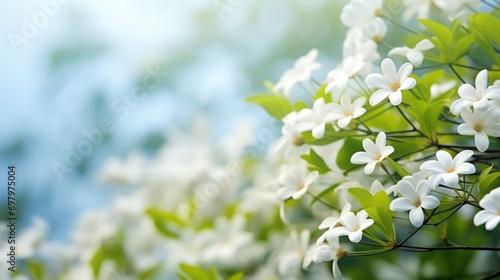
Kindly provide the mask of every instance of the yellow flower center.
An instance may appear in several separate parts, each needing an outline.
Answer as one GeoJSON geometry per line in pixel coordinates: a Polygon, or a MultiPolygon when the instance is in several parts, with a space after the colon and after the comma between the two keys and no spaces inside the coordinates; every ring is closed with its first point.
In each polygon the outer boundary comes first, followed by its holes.
{"type": "Polygon", "coordinates": [[[397,91],[400,87],[401,86],[400,83],[396,82],[395,82],[390,85],[392,86],[390,86],[392,91],[397,91]]]}
{"type": "Polygon", "coordinates": [[[292,143],[294,144],[292,145],[298,146],[302,146],[305,142],[301,137],[297,136],[298,137],[295,137],[292,143]]]}
{"type": "Polygon", "coordinates": [[[474,130],[478,132],[481,132],[483,128],[483,125],[478,123],[479,124],[475,124],[474,126],[474,130]]]}
{"type": "Polygon", "coordinates": [[[453,167],[448,167],[446,170],[447,173],[451,173],[455,171],[453,167]]]}
{"type": "Polygon", "coordinates": [[[301,190],[305,187],[304,184],[302,184],[298,186],[298,189],[301,190]]]}
{"type": "Polygon", "coordinates": [[[421,206],[421,202],[422,201],[418,200],[414,202],[414,206],[416,207],[420,207],[421,206]]]}

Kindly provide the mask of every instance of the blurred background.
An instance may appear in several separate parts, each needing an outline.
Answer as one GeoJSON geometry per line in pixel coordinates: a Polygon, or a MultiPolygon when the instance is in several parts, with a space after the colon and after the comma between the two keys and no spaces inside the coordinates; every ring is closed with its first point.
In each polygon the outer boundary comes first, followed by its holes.
{"type": "MultiPolygon", "coordinates": [[[[18,214],[21,230],[29,225],[35,215],[47,219],[49,226],[48,239],[65,241],[78,216],[86,211],[105,207],[121,189],[105,188],[98,175],[107,158],[122,159],[134,152],[153,155],[177,131],[189,131],[201,118],[215,143],[244,124],[250,123],[248,135],[260,127],[269,125],[269,117],[257,106],[243,103],[244,98],[252,93],[264,91],[263,80],[277,82],[284,71],[292,67],[295,60],[313,48],[317,48],[322,68],[314,73],[320,78],[338,64],[341,57],[341,45],[346,29],[339,22],[340,7],[347,1],[307,0],[248,1],[215,0],[171,1],[147,0],[101,1],[42,0],[38,1],[0,1],[0,29],[2,36],[0,43],[0,132],[0,166],[15,165],[17,169],[18,193],[18,214]]],[[[7,170],[0,172],[1,182],[6,182],[7,170]]],[[[5,199],[1,199],[1,210],[5,217],[5,199]]],[[[275,127],[277,138],[280,129],[275,127]]]]}

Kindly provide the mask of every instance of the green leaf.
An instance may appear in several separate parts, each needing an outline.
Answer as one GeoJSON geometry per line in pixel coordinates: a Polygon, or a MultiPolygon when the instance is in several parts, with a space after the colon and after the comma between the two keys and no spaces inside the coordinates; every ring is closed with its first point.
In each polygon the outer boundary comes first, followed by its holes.
{"type": "Polygon", "coordinates": [[[388,157],[386,159],[397,174],[402,178],[402,177],[411,175],[411,173],[409,172],[399,164],[392,159],[388,157]]]}
{"type": "Polygon", "coordinates": [[[209,274],[208,274],[201,268],[192,265],[184,264],[180,264],[179,267],[182,272],[187,276],[190,277],[187,279],[198,280],[212,280],[209,274]]]}
{"type": "Polygon", "coordinates": [[[452,60],[454,61],[458,59],[464,55],[469,49],[470,47],[474,42],[474,38],[472,35],[468,35],[464,37],[455,42],[452,53],[452,60]]]}
{"type": "Polygon", "coordinates": [[[260,106],[271,116],[280,120],[288,114],[293,111],[293,107],[291,105],[288,100],[280,96],[265,94],[256,94],[258,95],[253,95],[246,98],[245,102],[256,104],[260,106]]]}
{"type": "Polygon", "coordinates": [[[378,192],[375,196],[373,195],[367,190],[363,188],[351,188],[347,190],[351,196],[355,199],[374,221],[375,225],[383,234],[389,241],[395,241],[395,230],[393,224],[392,217],[392,213],[389,208],[390,200],[387,194],[383,191],[378,192]]]}
{"type": "Polygon", "coordinates": [[[325,100],[325,104],[331,103],[332,102],[332,98],[331,93],[329,93],[325,92],[326,86],[328,85],[324,84],[326,85],[322,85],[316,93],[314,99],[315,100],[322,98],[325,100]]]}
{"type": "Polygon", "coordinates": [[[439,102],[435,102],[431,104],[425,101],[419,100],[412,103],[411,106],[405,111],[408,113],[420,124],[420,130],[428,137],[433,138],[435,135],[436,130],[435,130],[439,117],[439,116],[443,109],[443,105],[439,102]]]}
{"type": "Polygon", "coordinates": [[[484,197],[484,195],[488,194],[491,190],[499,186],[500,184],[500,172],[495,172],[485,176],[478,181],[479,189],[479,196],[480,198],[484,197]]]}
{"type": "Polygon", "coordinates": [[[322,157],[317,154],[314,150],[315,149],[310,149],[310,153],[309,155],[305,154],[301,155],[301,158],[308,162],[309,164],[308,170],[311,172],[313,171],[317,171],[321,174],[324,174],[330,171],[330,169],[326,164],[322,157]]]}
{"type": "Polygon", "coordinates": [[[362,142],[361,140],[354,138],[346,138],[344,143],[337,155],[337,159],[336,164],[337,162],[338,167],[344,170],[347,170],[357,165],[351,163],[351,158],[354,153],[359,151],[363,151],[362,142]]]}
{"type": "Polygon", "coordinates": [[[500,20],[491,15],[483,13],[480,13],[469,16],[468,23],[469,29],[471,33],[475,40],[488,55],[495,60],[497,64],[500,64],[500,57],[495,50],[494,45],[500,46],[500,31],[498,27],[500,24],[500,20]]]}
{"type": "Polygon", "coordinates": [[[340,184],[335,184],[331,185],[320,193],[314,197],[310,204],[311,205],[312,205],[323,198],[325,196],[333,192],[339,185],[340,184]]]}
{"type": "Polygon", "coordinates": [[[244,273],[238,273],[233,275],[227,280],[242,280],[244,276],[244,273]]]}
{"type": "Polygon", "coordinates": [[[146,209],[145,214],[149,216],[152,220],[157,230],[163,235],[167,237],[173,238],[177,238],[179,235],[179,228],[185,224],[185,223],[176,213],[168,212],[153,207],[146,209]]]}
{"type": "Polygon", "coordinates": [[[294,103],[294,106],[293,106],[296,111],[299,111],[306,108],[309,108],[307,104],[305,102],[301,101],[298,101],[294,103]]]}
{"type": "Polygon", "coordinates": [[[29,272],[32,277],[31,279],[37,280],[41,280],[45,278],[44,276],[45,274],[45,268],[43,264],[43,263],[33,260],[28,259],[27,262],[27,268],[29,272]]]}
{"type": "Polygon", "coordinates": [[[375,207],[376,207],[380,221],[381,226],[382,224],[384,235],[391,241],[395,241],[396,234],[393,222],[392,216],[392,212],[390,209],[390,204],[391,202],[389,197],[385,191],[380,191],[375,194],[373,198],[375,207]]]}
{"type": "Polygon", "coordinates": [[[436,40],[431,40],[435,45],[436,49],[448,59],[449,54],[449,50],[451,49],[453,38],[451,31],[444,25],[435,21],[427,19],[418,19],[418,21],[428,29],[439,41],[438,45],[436,40]]]}

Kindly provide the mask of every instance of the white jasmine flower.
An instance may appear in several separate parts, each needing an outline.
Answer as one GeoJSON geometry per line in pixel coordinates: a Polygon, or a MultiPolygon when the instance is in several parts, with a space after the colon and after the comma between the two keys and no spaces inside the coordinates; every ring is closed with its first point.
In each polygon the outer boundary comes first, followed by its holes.
{"type": "Polygon", "coordinates": [[[446,0],[434,0],[435,5],[438,7],[451,19],[461,16],[472,8],[476,8],[480,6],[481,2],[480,0],[456,0],[452,1],[446,0]]]}
{"type": "Polygon", "coordinates": [[[289,159],[294,156],[299,157],[299,154],[303,154],[307,148],[303,139],[302,134],[298,126],[298,113],[294,111],[285,116],[282,120],[283,122],[283,126],[281,130],[282,135],[276,144],[273,151],[279,154],[284,154],[284,159],[289,159]]]}
{"type": "Polygon", "coordinates": [[[322,138],[325,132],[326,124],[330,123],[336,120],[331,111],[331,104],[325,104],[325,100],[322,98],[318,98],[314,103],[312,109],[306,108],[302,109],[298,114],[298,120],[299,122],[298,127],[300,131],[307,131],[312,130],[312,134],[314,138],[318,139],[322,138]]]}
{"type": "Polygon", "coordinates": [[[331,110],[332,114],[338,121],[337,125],[341,128],[348,126],[353,118],[357,118],[364,114],[367,110],[362,107],[366,101],[366,97],[360,97],[356,99],[352,103],[348,96],[344,94],[341,98],[340,104],[331,103],[331,110]]]}
{"type": "Polygon", "coordinates": [[[377,164],[381,162],[387,157],[394,152],[394,148],[391,146],[386,146],[386,136],[384,132],[380,132],[377,136],[375,144],[372,140],[366,138],[363,140],[362,145],[366,152],[356,152],[351,158],[351,163],[358,164],[367,164],[364,169],[365,174],[371,174],[377,164]]]}
{"type": "Polygon", "coordinates": [[[284,95],[289,98],[292,88],[298,83],[304,81],[309,81],[311,78],[311,72],[321,67],[319,63],[315,62],[318,52],[316,49],[312,49],[309,53],[304,56],[300,57],[295,63],[293,68],[285,72],[282,76],[279,82],[274,87],[276,91],[283,90],[284,95]]]}
{"type": "Polygon", "coordinates": [[[421,52],[434,48],[434,45],[427,39],[421,40],[423,41],[418,42],[414,48],[410,48],[405,46],[403,47],[397,47],[392,49],[388,54],[389,56],[396,55],[401,55],[406,57],[410,63],[417,67],[420,66],[423,61],[424,57],[423,53],[421,52]]]}
{"type": "Polygon", "coordinates": [[[433,209],[439,207],[440,201],[436,197],[429,195],[431,188],[428,180],[423,180],[418,183],[416,189],[414,188],[413,184],[406,180],[400,180],[397,185],[398,192],[404,197],[397,198],[391,202],[390,207],[392,211],[410,211],[409,215],[410,221],[415,227],[419,227],[423,224],[424,218],[424,213],[422,209],[433,209]]]}
{"type": "Polygon", "coordinates": [[[354,55],[345,57],[341,65],[335,69],[329,72],[327,76],[328,85],[325,89],[326,92],[333,92],[334,88],[343,89],[347,86],[349,79],[353,78],[366,64],[363,60],[364,58],[361,54],[354,55]]]}
{"type": "Polygon", "coordinates": [[[466,150],[459,153],[453,159],[447,151],[439,150],[436,154],[437,160],[430,160],[421,164],[420,169],[423,171],[428,171],[432,174],[429,177],[431,184],[434,188],[440,184],[452,187],[457,186],[459,181],[458,174],[473,174],[476,170],[473,164],[466,162],[464,162],[473,156],[473,152],[470,150],[466,150]]]}
{"type": "Polygon", "coordinates": [[[404,0],[403,3],[406,7],[404,12],[403,13],[402,18],[404,21],[408,21],[415,18],[427,18],[428,14],[433,2],[433,0],[404,0]]]}
{"type": "Polygon", "coordinates": [[[500,100],[500,87],[494,86],[488,86],[488,74],[487,70],[481,70],[476,77],[475,83],[476,87],[472,87],[472,85],[468,84],[464,84],[459,87],[458,93],[461,98],[452,103],[450,110],[454,115],[458,115],[463,109],[473,106],[475,110],[482,111],[486,111],[489,107],[489,100],[500,100]]]}
{"type": "Polygon", "coordinates": [[[473,221],[475,226],[479,226],[480,225],[485,224],[485,228],[488,230],[493,230],[497,226],[500,221],[500,188],[496,188],[489,193],[483,197],[479,204],[483,209],[477,213],[474,217],[473,221]]]}
{"type": "Polygon", "coordinates": [[[480,111],[476,111],[472,112],[470,108],[466,108],[461,111],[461,116],[465,123],[460,124],[457,128],[457,132],[461,135],[474,135],[475,143],[477,148],[480,152],[484,152],[488,149],[489,143],[488,135],[496,137],[500,137],[500,112],[497,108],[492,108],[485,112],[480,111]]]}
{"type": "Polygon", "coordinates": [[[348,212],[340,217],[339,222],[344,226],[336,227],[330,231],[327,237],[328,241],[329,240],[336,237],[343,236],[347,235],[350,241],[356,243],[360,242],[363,234],[362,231],[371,226],[375,222],[371,219],[368,219],[368,213],[364,210],[360,210],[355,216],[353,212],[348,212]]]}
{"type": "Polygon", "coordinates": [[[368,40],[372,40],[376,42],[381,42],[387,33],[387,26],[382,18],[378,17],[366,23],[362,28],[362,32],[363,34],[368,40]]]}
{"type": "Polygon", "coordinates": [[[401,90],[407,90],[413,88],[416,84],[415,79],[409,77],[413,68],[412,64],[408,63],[403,64],[400,69],[396,72],[396,68],[392,60],[386,57],[381,64],[382,74],[374,73],[371,74],[366,77],[365,81],[368,85],[376,87],[380,89],[373,93],[369,101],[372,106],[377,104],[386,98],[389,97],[390,102],[395,106],[399,105],[402,101],[402,94],[401,90]]]}
{"type": "Polygon", "coordinates": [[[317,263],[331,261],[333,260],[332,266],[332,270],[334,279],[342,279],[342,275],[340,270],[338,266],[338,260],[343,257],[346,253],[344,249],[337,245],[329,243],[328,245],[324,244],[315,246],[310,250],[306,254],[304,258],[303,267],[305,270],[312,262],[317,263]]]}
{"type": "Polygon", "coordinates": [[[300,237],[296,230],[292,231],[289,238],[285,244],[286,249],[279,260],[278,265],[278,273],[282,276],[290,275],[290,272],[295,272],[300,269],[301,263],[303,263],[303,259],[309,247],[310,231],[306,229],[301,231],[300,237]]]}
{"type": "Polygon", "coordinates": [[[382,0],[353,0],[343,8],[340,18],[341,22],[346,26],[351,28],[354,27],[361,27],[372,20],[378,17],[382,14],[382,0]]]}
{"type": "Polygon", "coordinates": [[[282,200],[285,200],[291,198],[295,199],[299,199],[305,194],[312,183],[317,179],[319,175],[318,171],[314,171],[310,173],[307,173],[307,169],[305,165],[297,165],[287,169],[284,173],[282,173],[277,181],[284,186],[277,190],[277,197],[282,200]]]}
{"type": "MultiPolygon", "coordinates": [[[[318,227],[318,229],[329,229],[321,235],[318,239],[316,243],[318,245],[322,244],[327,238],[329,236],[331,236],[331,232],[335,227],[342,226],[341,222],[340,221],[340,217],[351,211],[351,205],[350,203],[346,203],[342,209],[342,210],[340,214],[330,216],[324,219],[318,227]]],[[[327,241],[334,244],[338,244],[338,238],[334,238],[327,241]]]]}

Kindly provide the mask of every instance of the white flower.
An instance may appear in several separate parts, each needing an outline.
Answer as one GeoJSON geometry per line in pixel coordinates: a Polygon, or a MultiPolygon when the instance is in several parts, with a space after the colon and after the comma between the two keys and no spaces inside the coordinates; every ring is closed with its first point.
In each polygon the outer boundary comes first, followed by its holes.
{"type": "Polygon", "coordinates": [[[344,94],[341,98],[340,104],[331,103],[331,112],[334,118],[338,120],[338,126],[341,128],[347,127],[353,118],[357,118],[364,114],[367,110],[362,107],[366,101],[366,97],[360,97],[356,99],[352,102],[348,96],[344,94]]]}
{"type": "Polygon", "coordinates": [[[278,264],[278,271],[281,276],[290,275],[290,272],[295,272],[300,269],[300,264],[301,264],[309,246],[310,231],[306,229],[301,231],[300,236],[295,230],[291,232],[290,236],[285,245],[285,249],[283,253],[280,257],[278,264]]]}
{"type": "Polygon", "coordinates": [[[277,197],[282,200],[285,200],[291,198],[295,199],[299,199],[307,192],[310,185],[317,179],[319,175],[318,171],[314,171],[308,174],[306,166],[302,165],[297,165],[290,168],[280,175],[279,180],[278,178],[279,183],[283,185],[277,192],[277,197]]]}
{"type": "Polygon", "coordinates": [[[327,123],[330,123],[336,120],[334,116],[331,113],[331,104],[325,105],[325,100],[322,98],[318,98],[314,103],[312,109],[306,108],[302,109],[298,114],[298,129],[301,131],[307,131],[312,130],[313,137],[317,139],[322,138],[325,132],[325,127],[327,123]]]}
{"type": "Polygon", "coordinates": [[[304,140],[298,126],[298,113],[294,111],[285,116],[282,120],[283,122],[283,126],[281,130],[282,135],[276,144],[274,148],[274,152],[278,154],[284,154],[284,158],[287,160],[295,156],[299,159],[299,155],[304,153],[307,148],[305,144],[304,140]]]}
{"type": "Polygon", "coordinates": [[[500,188],[496,188],[486,195],[483,198],[479,203],[484,210],[479,211],[474,217],[473,221],[475,226],[478,226],[482,224],[486,223],[485,228],[488,230],[493,230],[497,226],[500,221],[500,188]]]}
{"type": "Polygon", "coordinates": [[[429,11],[432,5],[433,0],[404,0],[403,3],[406,7],[404,12],[403,13],[402,17],[404,21],[408,21],[415,18],[427,18],[428,16],[429,11]]]}
{"type": "Polygon", "coordinates": [[[341,65],[335,69],[329,72],[327,76],[328,85],[325,89],[326,92],[333,92],[334,88],[343,89],[347,86],[349,79],[353,78],[365,65],[364,58],[361,54],[355,54],[357,55],[348,56],[344,59],[341,65]]]}
{"type": "Polygon", "coordinates": [[[423,171],[428,171],[432,174],[429,177],[431,184],[434,188],[440,184],[452,187],[457,186],[459,181],[458,174],[473,174],[476,170],[473,164],[466,162],[464,162],[473,156],[473,152],[470,150],[466,150],[459,153],[453,159],[447,151],[439,150],[436,154],[437,160],[430,160],[421,164],[420,169],[423,171]]]}
{"type": "Polygon", "coordinates": [[[473,106],[475,110],[482,111],[486,111],[489,107],[489,100],[500,100],[500,87],[494,86],[488,86],[488,74],[487,70],[483,70],[478,73],[475,81],[476,89],[469,84],[464,84],[459,87],[458,93],[461,98],[452,103],[450,110],[454,115],[458,115],[463,109],[473,106]]]}
{"type": "Polygon", "coordinates": [[[321,67],[319,63],[315,62],[318,52],[316,49],[312,49],[309,53],[304,56],[300,57],[295,63],[292,69],[286,71],[282,76],[279,82],[274,87],[276,91],[283,90],[285,96],[289,97],[292,89],[297,83],[304,81],[309,81],[311,78],[311,72],[321,67]]]}
{"type": "Polygon", "coordinates": [[[371,174],[375,168],[376,164],[381,162],[387,157],[394,152],[394,148],[391,146],[386,146],[386,136],[384,132],[380,132],[377,136],[375,144],[373,141],[367,138],[363,139],[362,145],[366,152],[357,152],[351,156],[351,163],[356,164],[367,164],[364,169],[365,174],[371,174]]]}
{"type": "Polygon", "coordinates": [[[371,96],[369,101],[372,106],[377,104],[386,98],[389,97],[390,102],[395,106],[399,105],[402,101],[402,94],[401,90],[407,90],[413,88],[416,84],[415,79],[407,77],[410,75],[413,68],[412,64],[408,63],[403,64],[400,69],[396,72],[396,68],[392,60],[387,58],[381,62],[381,67],[383,74],[373,73],[366,77],[365,81],[368,85],[380,88],[371,96]]]}
{"type": "Polygon", "coordinates": [[[349,240],[352,242],[357,243],[361,241],[363,233],[361,232],[365,229],[371,226],[375,222],[371,219],[367,219],[369,214],[364,210],[360,210],[355,216],[353,212],[349,212],[341,216],[339,220],[343,226],[339,227],[335,227],[327,236],[327,240],[329,240],[336,237],[348,235],[349,240]]]}
{"type": "Polygon", "coordinates": [[[434,45],[427,39],[421,40],[423,41],[418,42],[414,48],[410,48],[405,46],[403,47],[397,47],[392,49],[388,54],[390,56],[395,55],[399,55],[406,56],[409,62],[415,66],[420,66],[424,58],[423,53],[421,52],[434,48],[434,45]]]}
{"type": "MultiPolygon", "coordinates": [[[[318,227],[318,229],[323,229],[327,228],[328,230],[321,235],[318,239],[316,243],[318,245],[322,244],[327,238],[329,236],[331,236],[331,232],[335,227],[340,226],[342,225],[340,221],[340,217],[351,211],[351,205],[350,203],[346,203],[342,209],[341,213],[338,215],[333,215],[328,217],[324,219],[318,227]]],[[[329,242],[334,244],[338,244],[338,238],[336,238],[328,240],[329,242]]]]}
{"type": "Polygon", "coordinates": [[[348,27],[361,27],[372,20],[380,16],[382,11],[382,0],[354,0],[344,7],[340,16],[340,19],[343,24],[348,27]]]}
{"type": "Polygon", "coordinates": [[[428,180],[423,180],[418,183],[416,189],[414,187],[408,180],[400,180],[397,185],[398,192],[404,197],[397,198],[391,202],[390,207],[392,211],[410,211],[409,215],[410,221],[415,227],[419,227],[423,224],[424,218],[424,213],[422,209],[433,209],[439,207],[440,201],[436,197],[428,195],[431,190],[431,188],[428,180]]]}
{"type": "Polygon", "coordinates": [[[461,135],[474,135],[475,143],[477,148],[480,152],[484,152],[488,149],[489,143],[488,135],[496,137],[500,137],[500,112],[497,108],[492,108],[485,112],[480,111],[476,111],[472,112],[470,108],[466,108],[461,111],[461,116],[465,123],[460,124],[457,128],[457,132],[461,135]]]}
{"type": "Polygon", "coordinates": [[[303,265],[304,269],[308,267],[312,262],[317,263],[331,261],[333,260],[332,269],[334,279],[342,279],[342,275],[338,266],[338,260],[343,257],[346,253],[343,248],[336,245],[330,243],[329,245],[323,244],[321,245],[317,245],[310,250],[305,254],[303,265]]]}

